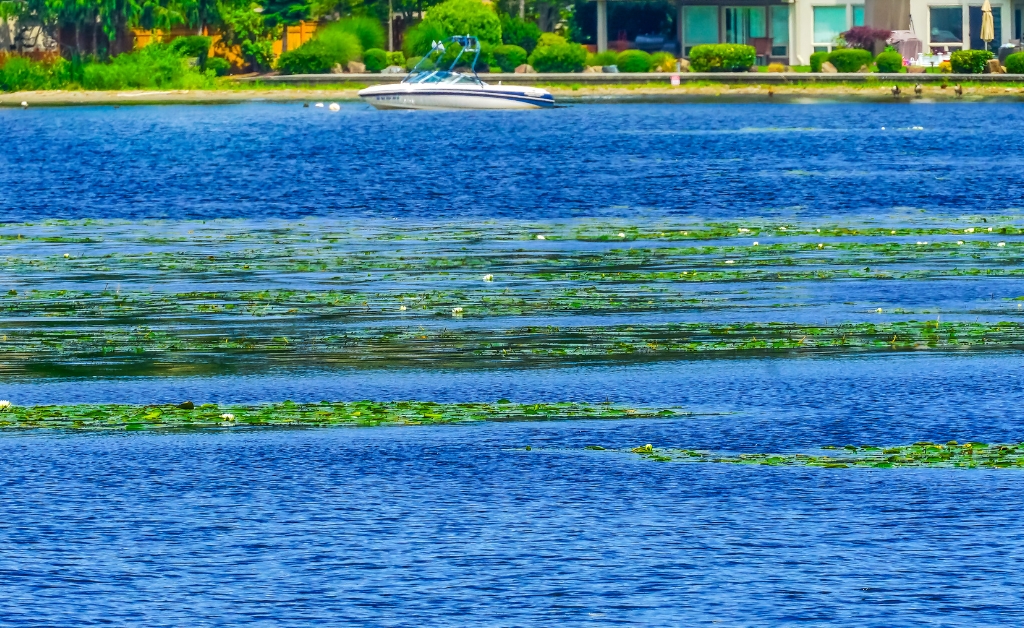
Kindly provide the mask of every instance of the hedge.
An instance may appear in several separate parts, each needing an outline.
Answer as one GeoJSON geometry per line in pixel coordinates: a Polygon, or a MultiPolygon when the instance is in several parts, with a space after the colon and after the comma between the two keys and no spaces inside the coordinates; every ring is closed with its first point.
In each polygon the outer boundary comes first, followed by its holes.
{"type": "Polygon", "coordinates": [[[879,72],[888,73],[900,73],[903,69],[903,58],[901,54],[893,51],[894,52],[882,52],[876,57],[875,62],[879,72]]]}
{"type": "Polygon", "coordinates": [[[864,66],[870,66],[873,61],[872,55],[869,51],[857,48],[841,48],[834,51],[828,55],[828,61],[836,68],[838,72],[847,73],[851,73],[859,71],[864,66]]]}
{"type": "Polygon", "coordinates": [[[527,51],[522,47],[515,45],[502,45],[494,48],[492,55],[495,61],[496,65],[500,67],[503,72],[512,72],[519,66],[526,63],[528,55],[527,51]]]}
{"type": "Polygon", "coordinates": [[[690,52],[691,70],[698,72],[716,72],[745,71],[754,65],[756,58],[756,49],[752,46],[737,44],[712,44],[694,46],[690,52]]]}
{"type": "Polygon", "coordinates": [[[961,73],[980,74],[984,72],[985,66],[988,60],[993,58],[993,54],[989,51],[985,50],[960,50],[952,53],[950,57],[950,62],[954,73],[961,73]]]}
{"type": "Polygon", "coordinates": [[[821,68],[823,63],[828,60],[829,52],[825,51],[811,53],[810,62],[811,72],[817,73],[821,72],[821,68]]]}
{"type": "Polygon", "coordinates": [[[1005,65],[1007,73],[1016,74],[1024,74],[1024,52],[1012,53],[1007,57],[1005,65]]]}
{"type": "Polygon", "coordinates": [[[587,56],[587,50],[580,44],[567,43],[548,46],[538,46],[529,57],[529,64],[539,72],[580,72],[584,67],[587,56]]]}
{"type": "Polygon", "coordinates": [[[651,67],[651,55],[641,50],[625,50],[617,55],[615,64],[620,72],[637,73],[648,72],[651,67]]]}
{"type": "Polygon", "coordinates": [[[387,52],[381,49],[375,48],[367,49],[363,54],[363,61],[367,72],[374,73],[380,72],[388,66],[387,57],[387,52]]]}

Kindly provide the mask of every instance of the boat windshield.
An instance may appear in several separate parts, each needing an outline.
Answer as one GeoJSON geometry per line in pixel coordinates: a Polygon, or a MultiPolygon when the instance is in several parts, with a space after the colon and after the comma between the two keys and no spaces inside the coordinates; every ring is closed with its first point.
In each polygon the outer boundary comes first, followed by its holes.
{"type": "Polygon", "coordinates": [[[433,42],[431,50],[420,60],[402,82],[409,83],[470,83],[477,84],[481,83],[475,72],[475,66],[479,59],[480,49],[479,43],[475,37],[465,36],[455,36],[445,40],[433,42]]]}
{"type": "Polygon", "coordinates": [[[481,84],[480,79],[474,76],[456,72],[434,71],[424,71],[416,73],[412,73],[406,78],[404,82],[409,83],[427,83],[450,84],[481,84]]]}

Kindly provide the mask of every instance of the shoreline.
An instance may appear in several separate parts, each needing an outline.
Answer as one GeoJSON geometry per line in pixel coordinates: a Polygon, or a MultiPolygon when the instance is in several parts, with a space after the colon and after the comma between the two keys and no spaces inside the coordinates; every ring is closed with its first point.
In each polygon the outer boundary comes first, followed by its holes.
{"type": "MultiPolygon", "coordinates": [[[[563,104],[575,104],[649,101],[666,102],[804,102],[808,100],[862,102],[937,102],[958,101],[977,102],[997,100],[1016,101],[1024,99],[1024,84],[1008,81],[1004,83],[963,84],[963,97],[957,97],[952,87],[930,84],[923,85],[921,97],[914,95],[912,86],[904,85],[898,98],[893,97],[891,84],[839,83],[744,84],[701,82],[674,86],[658,83],[588,85],[559,83],[542,84],[563,104]]],[[[281,84],[249,87],[241,84],[206,90],[130,90],[112,91],[56,90],[0,93],[0,108],[19,108],[24,101],[30,106],[67,106],[187,104],[233,104],[264,101],[282,103],[328,101],[359,102],[357,92],[366,85],[352,83],[316,86],[281,84]]]]}

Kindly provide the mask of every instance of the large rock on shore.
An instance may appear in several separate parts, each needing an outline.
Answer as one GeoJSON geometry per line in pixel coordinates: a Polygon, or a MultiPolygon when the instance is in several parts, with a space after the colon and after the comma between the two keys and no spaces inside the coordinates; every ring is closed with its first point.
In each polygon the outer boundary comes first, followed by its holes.
{"type": "Polygon", "coordinates": [[[827,62],[822,63],[821,70],[822,73],[838,73],[837,69],[832,63],[825,61],[827,62]]]}

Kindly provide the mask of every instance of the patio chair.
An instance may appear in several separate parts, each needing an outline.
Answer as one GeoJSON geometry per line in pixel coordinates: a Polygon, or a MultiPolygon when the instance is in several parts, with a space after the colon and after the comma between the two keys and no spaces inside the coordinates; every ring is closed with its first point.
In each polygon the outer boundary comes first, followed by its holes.
{"type": "Polygon", "coordinates": [[[767,65],[772,52],[772,38],[768,37],[762,37],[760,38],[749,38],[748,40],[749,44],[755,48],[756,62],[759,65],[767,65]],[[763,64],[759,61],[763,56],[763,64]]]}

